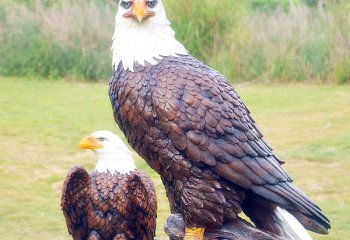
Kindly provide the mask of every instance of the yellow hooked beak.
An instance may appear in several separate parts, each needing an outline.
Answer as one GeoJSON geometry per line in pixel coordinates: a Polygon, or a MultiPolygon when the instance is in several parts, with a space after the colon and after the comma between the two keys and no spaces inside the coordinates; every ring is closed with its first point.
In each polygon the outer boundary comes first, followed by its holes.
{"type": "Polygon", "coordinates": [[[90,149],[94,150],[95,149],[99,149],[103,148],[103,145],[99,143],[98,143],[97,139],[93,136],[88,136],[81,139],[80,144],[80,149],[90,149]]]}
{"type": "Polygon", "coordinates": [[[148,10],[144,0],[135,0],[132,12],[135,15],[137,19],[140,23],[145,19],[148,14],[148,10]]]}

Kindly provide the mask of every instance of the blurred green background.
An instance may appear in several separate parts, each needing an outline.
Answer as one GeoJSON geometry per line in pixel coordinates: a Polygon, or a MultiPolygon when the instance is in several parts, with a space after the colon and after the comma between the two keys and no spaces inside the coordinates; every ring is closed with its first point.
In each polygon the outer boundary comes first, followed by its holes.
{"type": "MultiPolygon", "coordinates": [[[[332,228],[328,236],[312,235],[314,239],[346,240],[350,234],[350,187],[348,183],[350,164],[350,0],[163,0],[177,37],[193,55],[226,75],[241,95],[266,138],[276,150],[277,154],[288,162],[283,166],[295,179],[295,183],[317,202],[331,220],[332,228]]],[[[89,171],[94,168],[94,153],[87,151],[79,151],[78,144],[80,138],[96,130],[105,129],[115,131],[125,139],[113,120],[108,94],[108,81],[111,75],[111,48],[117,4],[116,0],[27,0],[0,0],[0,218],[1,239],[70,239],[59,204],[62,183],[69,168],[74,164],[84,165],[89,171]]],[[[158,212],[157,236],[161,239],[166,239],[162,229],[169,212],[164,190],[158,176],[135,154],[137,166],[151,175],[156,185],[159,205],[158,212]]]]}
{"type": "MultiPolygon", "coordinates": [[[[349,43],[350,21],[350,1],[345,0],[216,0],[170,0],[164,1],[178,39],[185,44],[192,54],[220,71],[234,81],[304,82],[325,83],[333,82],[342,83],[350,82],[350,48],[349,43]]],[[[59,1],[45,0],[0,0],[0,76],[22,76],[54,78],[100,80],[109,78],[111,69],[111,40],[114,28],[114,17],[117,6],[117,0],[77,0],[73,1],[63,0],[59,1]]]]}

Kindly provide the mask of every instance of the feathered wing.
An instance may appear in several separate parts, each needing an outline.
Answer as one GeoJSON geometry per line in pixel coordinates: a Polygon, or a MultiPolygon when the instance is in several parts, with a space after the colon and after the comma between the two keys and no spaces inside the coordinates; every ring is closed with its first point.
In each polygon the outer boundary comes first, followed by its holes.
{"type": "Polygon", "coordinates": [[[87,219],[87,203],[89,191],[91,184],[91,179],[88,173],[84,168],[80,167],[72,167],[68,173],[63,185],[61,200],[61,207],[65,217],[67,226],[69,232],[73,237],[73,239],[86,239],[88,226],[87,219]]]}
{"type": "Polygon", "coordinates": [[[184,57],[170,62],[169,66],[163,64],[159,74],[158,84],[152,97],[154,107],[160,127],[166,132],[173,145],[189,159],[196,163],[205,164],[220,176],[233,183],[245,188],[287,210],[292,214],[309,230],[325,234],[330,226],[329,220],[324,216],[319,207],[302,192],[292,184],[292,180],[281,167],[282,161],[272,153],[272,149],[263,138],[250,115],[249,111],[229,82],[217,72],[207,67],[191,57],[184,57]]]}
{"type": "Polygon", "coordinates": [[[143,238],[139,240],[145,240],[154,239],[155,235],[156,227],[157,207],[157,203],[156,194],[152,181],[149,176],[142,172],[136,171],[132,177],[130,183],[130,190],[132,195],[131,199],[132,199],[133,210],[135,211],[136,219],[136,225],[140,227],[137,231],[139,232],[142,237],[143,238]]]}

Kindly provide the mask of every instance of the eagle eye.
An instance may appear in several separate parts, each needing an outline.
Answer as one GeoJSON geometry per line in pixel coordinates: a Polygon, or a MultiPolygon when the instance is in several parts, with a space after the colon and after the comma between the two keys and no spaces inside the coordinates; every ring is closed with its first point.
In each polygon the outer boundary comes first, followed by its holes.
{"type": "Polygon", "coordinates": [[[132,6],[133,2],[129,1],[121,1],[120,5],[125,9],[128,9],[132,6]]]}
{"type": "Polygon", "coordinates": [[[106,139],[102,137],[101,137],[97,139],[99,140],[98,141],[102,142],[106,139]]]}
{"type": "Polygon", "coordinates": [[[157,1],[155,0],[151,1],[146,1],[146,4],[149,8],[153,8],[157,5],[157,1]]]}

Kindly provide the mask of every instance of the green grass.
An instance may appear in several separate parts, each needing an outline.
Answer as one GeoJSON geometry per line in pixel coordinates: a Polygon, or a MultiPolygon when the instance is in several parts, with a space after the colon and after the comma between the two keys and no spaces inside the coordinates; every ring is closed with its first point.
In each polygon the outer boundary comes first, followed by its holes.
{"type": "MultiPolygon", "coordinates": [[[[0,212],[0,230],[3,239],[70,239],[65,226],[65,222],[59,206],[61,185],[69,168],[75,164],[83,165],[90,170],[94,167],[94,153],[78,150],[78,143],[81,137],[99,129],[113,130],[122,136],[112,117],[112,113],[107,93],[108,83],[90,83],[10,78],[0,78],[0,212]]],[[[332,240],[345,239],[350,235],[349,225],[350,219],[350,186],[348,182],[350,163],[350,86],[281,85],[240,84],[236,86],[271,145],[275,147],[276,153],[287,161],[285,168],[296,179],[295,183],[299,186],[319,204],[332,222],[332,228],[328,237],[313,235],[314,239],[328,239],[332,240]]],[[[164,221],[169,213],[163,187],[157,175],[137,156],[137,166],[150,174],[155,182],[158,194],[158,236],[164,239],[163,227],[164,221]]]]}

